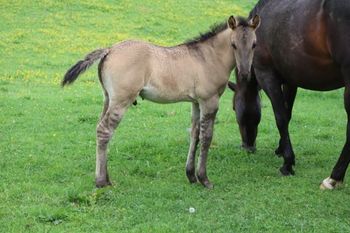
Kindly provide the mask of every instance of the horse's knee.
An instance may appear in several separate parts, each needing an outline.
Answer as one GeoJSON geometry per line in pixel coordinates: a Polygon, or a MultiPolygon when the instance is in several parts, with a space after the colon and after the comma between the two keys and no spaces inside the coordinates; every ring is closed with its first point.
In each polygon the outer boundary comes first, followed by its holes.
{"type": "Polygon", "coordinates": [[[212,139],[212,131],[208,132],[204,132],[200,134],[200,137],[201,145],[205,147],[209,147],[211,143],[212,139]]]}
{"type": "Polygon", "coordinates": [[[212,122],[205,121],[201,122],[201,128],[199,138],[201,142],[202,146],[209,146],[211,142],[213,135],[213,128],[212,124],[213,122],[212,122]]]}

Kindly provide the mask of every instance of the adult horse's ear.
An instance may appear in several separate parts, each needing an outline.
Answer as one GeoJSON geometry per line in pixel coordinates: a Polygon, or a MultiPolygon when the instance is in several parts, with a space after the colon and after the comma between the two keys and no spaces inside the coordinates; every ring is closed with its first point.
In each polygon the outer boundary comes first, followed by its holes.
{"type": "Polygon", "coordinates": [[[256,15],[252,18],[254,19],[251,19],[249,23],[251,24],[249,25],[255,29],[257,29],[260,25],[261,19],[259,15],[256,15]]]}
{"type": "Polygon", "coordinates": [[[236,90],[236,84],[230,81],[228,83],[228,87],[233,91],[235,92],[236,90]]]}
{"type": "Polygon", "coordinates": [[[235,19],[234,16],[231,15],[228,20],[228,25],[233,31],[237,26],[237,24],[235,19]]]}

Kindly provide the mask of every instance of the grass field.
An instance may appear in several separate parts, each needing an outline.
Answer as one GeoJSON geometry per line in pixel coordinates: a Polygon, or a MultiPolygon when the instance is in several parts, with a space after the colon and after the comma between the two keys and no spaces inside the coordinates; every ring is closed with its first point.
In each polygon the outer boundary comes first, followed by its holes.
{"type": "Polygon", "coordinates": [[[283,161],[273,154],[279,138],[270,103],[263,94],[263,116],[257,141],[258,151],[253,155],[239,150],[240,137],[231,108],[232,93],[227,90],[221,100],[213,143],[209,153],[208,174],[215,186],[214,190],[208,190],[199,185],[189,185],[184,170],[189,141],[190,104],[157,105],[140,99],[137,106],[130,108],[110,144],[109,157],[109,171],[114,186],[98,190],[94,188],[95,150],[95,128],[102,106],[103,96],[97,79],[96,65],[78,80],[73,86],[63,89],[58,84],[68,68],[87,53],[99,47],[105,47],[128,38],[137,38],[163,45],[175,45],[204,31],[213,23],[224,20],[231,14],[246,15],[257,0],[203,1],[186,0],[168,1],[153,0],[97,1],[10,1],[2,0],[0,11],[0,177],[0,232],[318,232],[350,232],[350,189],[348,184],[336,191],[319,191],[319,182],[329,175],[338,157],[345,139],[346,117],[342,101],[342,90],[324,93],[300,91],[296,101],[290,131],[296,155],[296,177],[281,177],[277,171],[283,161]],[[189,212],[190,207],[196,208],[194,213],[189,212]]]}

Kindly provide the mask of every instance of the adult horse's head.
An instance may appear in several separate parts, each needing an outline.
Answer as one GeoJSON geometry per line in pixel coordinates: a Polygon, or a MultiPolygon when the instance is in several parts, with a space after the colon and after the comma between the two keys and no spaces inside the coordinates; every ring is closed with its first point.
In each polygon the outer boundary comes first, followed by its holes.
{"type": "Polygon", "coordinates": [[[236,120],[239,126],[241,137],[242,143],[241,147],[249,152],[254,152],[256,149],[256,139],[258,130],[258,126],[260,122],[261,116],[261,109],[259,92],[259,88],[253,71],[250,79],[240,79],[236,68],[237,83],[229,82],[228,87],[234,92],[233,103],[233,109],[236,114],[236,120]]]}
{"type": "Polygon", "coordinates": [[[255,48],[257,44],[255,31],[259,27],[260,23],[260,17],[256,14],[252,19],[248,21],[242,18],[235,19],[232,15],[228,21],[228,27],[232,29],[231,40],[231,44],[234,50],[234,53],[239,76],[242,78],[248,79],[250,74],[254,53],[255,48]]]}

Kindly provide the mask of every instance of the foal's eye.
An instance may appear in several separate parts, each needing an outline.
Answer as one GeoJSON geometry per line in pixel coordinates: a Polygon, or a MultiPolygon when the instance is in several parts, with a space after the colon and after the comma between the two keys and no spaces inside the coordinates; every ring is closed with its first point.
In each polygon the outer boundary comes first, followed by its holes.
{"type": "Polygon", "coordinates": [[[253,43],[252,48],[253,49],[255,49],[256,45],[256,43],[253,43]]]}
{"type": "Polygon", "coordinates": [[[237,49],[236,45],[233,43],[230,45],[235,49],[237,49]]]}

